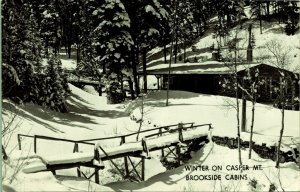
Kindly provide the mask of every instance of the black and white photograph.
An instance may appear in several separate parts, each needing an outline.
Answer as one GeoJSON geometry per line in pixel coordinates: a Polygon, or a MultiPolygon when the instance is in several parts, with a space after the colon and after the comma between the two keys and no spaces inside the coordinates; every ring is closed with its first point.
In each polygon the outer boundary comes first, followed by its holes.
{"type": "Polygon", "coordinates": [[[2,192],[84,191],[89,192],[130,191],[227,192],[258,192],[262,191],[273,192],[300,191],[300,26],[299,22],[300,0],[1,0],[1,75],[2,176],[2,192]]]}

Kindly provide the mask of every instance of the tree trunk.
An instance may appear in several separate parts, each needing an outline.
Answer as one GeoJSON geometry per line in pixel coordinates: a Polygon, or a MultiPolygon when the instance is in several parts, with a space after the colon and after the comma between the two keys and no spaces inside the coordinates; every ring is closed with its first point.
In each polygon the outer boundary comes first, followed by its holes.
{"type": "Polygon", "coordinates": [[[133,87],[133,83],[131,79],[129,79],[128,82],[131,96],[131,99],[134,100],[135,98],[134,90],[133,87]]]}
{"type": "Polygon", "coordinates": [[[173,48],[173,43],[174,33],[172,33],[171,43],[170,52],[170,57],[168,71],[168,76],[167,87],[167,91],[166,106],[170,105],[169,104],[169,95],[170,83],[171,67],[172,60],[173,48]]]}
{"type": "Polygon", "coordinates": [[[260,29],[260,34],[262,34],[262,24],[261,11],[261,5],[259,1],[258,5],[259,9],[259,15],[260,29]]]}
{"type": "MultiPolygon", "coordinates": [[[[167,91],[166,106],[170,105],[169,104],[169,94],[170,84],[171,72],[171,68],[173,52],[173,46],[174,36],[175,34],[176,35],[176,40],[174,41],[177,41],[177,34],[177,30],[176,30],[174,35],[174,28],[175,29],[177,29],[177,21],[176,17],[177,13],[177,2],[178,1],[174,0],[175,14],[175,18],[172,19],[172,26],[171,24],[172,28],[171,30],[172,32],[171,39],[170,56],[168,71],[167,87],[167,91]]],[[[176,55],[175,56],[175,64],[176,62],[176,55]]],[[[176,54],[178,53],[174,53],[176,54]]],[[[176,43],[177,45],[177,42],[176,43]]],[[[164,79],[163,80],[164,82],[164,79]]]]}
{"type": "Polygon", "coordinates": [[[142,101],[141,106],[141,118],[139,122],[139,127],[138,132],[136,137],[136,141],[138,141],[139,137],[143,122],[144,116],[144,94],[142,94],[142,98],[140,99],[142,99],[141,103],[142,101]]]}
{"type": "MultiPolygon", "coordinates": [[[[175,13],[175,17],[174,18],[175,20],[173,24],[174,24],[173,29],[175,29],[175,39],[174,54],[174,63],[177,63],[178,46],[178,20],[177,16],[178,4],[176,3],[179,3],[175,0],[175,11],[174,9],[175,13]]],[[[172,40],[173,42],[173,37],[172,40]]]]}
{"type": "Polygon", "coordinates": [[[79,42],[77,42],[77,65],[79,63],[81,58],[80,57],[81,51],[81,47],[79,42]]]}
{"type": "Polygon", "coordinates": [[[246,116],[247,108],[247,104],[244,93],[243,92],[242,101],[242,118],[241,131],[244,132],[246,131],[246,120],[247,116],[246,118],[247,114],[246,116]]]}
{"type": "Polygon", "coordinates": [[[67,56],[68,54],[68,50],[66,44],[65,46],[65,52],[67,56]]]}
{"type": "Polygon", "coordinates": [[[230,26],[231,24],[231,20],[229,12],[229,9],[227,12],[227,26],[230,26]]]}
{"type": "MultiPolygon", "coordinates": [[[[98,91],[98,94],[99,96],[102,96],[102,86],[101,83],[99,83],[98,90],[97,91],[98,91]]],[[[100,82],[100,81],[99,81],[100,82]]]]}
{"type": "Polygon", "coordinates": [[[249,149],[249,157],[247,158],[251,159],[252,146],[253,130],[254,125],[255,113],[255,102],[253,97],[252,99],[252,111],[251,126],[250,134],[249,149]]]}
{"type": "Polygon", "coordinates": [[[167,49],[165,44],[163,45],[164,59],[164,63],[167,64],[167,49]]]}
{"type": "Polygon", "coordinates": [[[9,54],[8,52],[9,56],[9,59],[8,64],[11,65],[12,57],[12,48],[11,41],[8,41],[8,45],[9,49],[8,47],[9,54]]]}
{"type": "Polygon", "coordinates": [[[68,51],[68,57],[70,60],[71,56],[71,43],[68,43],[68,49],[67,47],[68,51]]]}
{"type": "Polygon", "coordinates": [[[282,115],[281,122],[281,127],[279,139],[278,143],[277,152],[277,157],[276,166],[274,167],[278,168],[279,167],[280,159],[280,150],[281,144],[284,128],[285,109],[285,91],[282,84],[282,80],[281,79],[280,94],[280,100],[282,107],[281,111],[282,115]]]}
{"type": "Polygon", "coordinates": [[[291,80],[291,86],[292,92],[292,96],[291,100],[292,110],[296,110],[295,105],[295,100],[294,102],[295,96],[295,88],[296,86],[293,80],[291,80]]]}
{"type": "Polygon", "coordinates": [[[237,49],[235,46],[234,55],[235,59],[234,64],[235,81],[236,91],[236,96],[235,94],[236,100],[236,108],[237,112],[236,116],[237,120],[237,133],[238,149],[238,158],[240,165],[242,165],[241,152],[240,134],[240,125],[239,110],[240,112],[239,108],[239,104],[238,91],[239,90],[237,86],[238,86],[238,82],[237,65],[237,49]]]}
{"type": "Polygon", "coordinates": [[[105,63],[102,64],[103,74],[106,74],[106,67],[105,63]]]}
{"type": "Polygon", "coordinates": [[[266,3],[267,11],[267,16],[269,22],[270,20],[270,3],[268,0],[266,3]]]}
{"type": "Polygon", "coordinates": [[[184,50],[183,59],[183,63],[187,62],[186,61],[186,42],[184,37],[183,47],[184,45],[184,50]]]}
{"type": "Polygon", "coordinates": [[[122,93],[124,90],[124,86],[123,79],[123,75],[121,71],[119,76],[118,74],[118,81],[120,82],[121,86],[122,93]]]}
{"type": "Polygon", "coordinates": [[[282,15],[281,10],[281,9],[279,5],[277,6],[278,10],[278,21],[280,25],[281,21],[281,17],[282,19],[281,13],[282,15]]]}
{"type": "Polygon", "coordinates": [[[144,49],[142,53],[142,58],[143,58],[142,62],[143,68],[143,81],[144,93],[147,93],[147,73],[146,69],[147,71],[146,60],[146,50],[144,49]]]}
{"type": "Polygon", "coordinates": [[[46,58],[49,58],[49,54],[48,47],[49,47],[48,44],[48,40],[46,40],[45,45],[45,50],[46,58]]]}
{"type": "Polygon", "coordinates": [[[284,128],[284,119],[285,111],[285,107],[283,104],[281,112],[282,114],[281,128],[280,133],[278,145],[277,150],[277,155],[276,168],[280,167],[279,166],[280,160],[280,148],[283,134],[284,128]]]}
{"type": "MultiPolygon", "coordinates": [[[[241,131],[244,132],[246,131],[246,115],[247,117],[246,113],[247,111],[246,106],[247,108],[246,104],[247,105],[246,97],[244,91],[242,91],[242,120],[241,127],[241,131]]],[[[242,84],[243,88],[245,86],[244,79],[242,79],[242,84]]]]}
{"type": "Polygon", "coordinates": [[[133,73],[133,77],[135,88],[136,95],[137,97],[140,93],[139,82],[138,80],[137,67],[135,54],[135,50],[136,49],[132,48],[131,55],[131,60],[133,73]]]}
{"type": "Polygon", "coordinates": [[[177,32],[175,32],[176,34],[175,40],[174,53],[174,63],[177,63],[177,59],[178,49],[178,37],[177,32]]]}

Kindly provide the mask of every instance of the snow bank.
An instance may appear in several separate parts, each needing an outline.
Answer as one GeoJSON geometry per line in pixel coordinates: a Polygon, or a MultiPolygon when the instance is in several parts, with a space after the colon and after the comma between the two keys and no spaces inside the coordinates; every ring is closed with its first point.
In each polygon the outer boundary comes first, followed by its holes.
{"type": "MultiPolygon", "coordinates": [[[[85,91],[72,85],[73,84],[68,84],[72,93],[76,96],[79,101],[83,101],[90,106],[94,106],[101,105],[103,108],[103,106],[107,106],[107,101],[105,97],[99,97],[98,95],[92,94],[87,91],[85,91]]],[[[87,86],[86,88],[88,88],[87,86]]]]}
{"type": "Polygon", "coordinates": [[[85,86],[84,86],[83,90],[93,95],[99,95],[99,94],[95,89],[93,86],[87,85],[85,86]]]}
{"type": "MultiPolygon", "coordinates": [[[[76,60],[75,60],[71,58],[72,59],[61,58],[60,61],[61,59],[62,67],[63,69],[74,70],[75,70],[77,65],[76,60]]],[[[48,64],[47,61],[48,63],[47,59],[43,59],[42,61],[42,65],[45,66],[49,65],[48,64]]]]}

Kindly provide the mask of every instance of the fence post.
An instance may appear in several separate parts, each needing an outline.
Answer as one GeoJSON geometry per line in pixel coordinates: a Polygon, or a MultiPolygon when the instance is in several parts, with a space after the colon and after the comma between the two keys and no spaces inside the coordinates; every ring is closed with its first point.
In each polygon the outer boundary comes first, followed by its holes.
{"type": "MultiPolygon", "coordinates": [[[[161,152],[162,159],[164,156],[164,149],[162,147],[161,152]]],[[[160,132],[159,136],[162,136],[162,128],[159,128],[159,134],[160,132]]]]}
{"type": "Polygon", "coordinates": [[[178,167],[179,165],[180,167],[181,161],[181,157],[180,153],[181,149],[180,151],[180,145],[176,145],[176,152],[178,160],[177,158],[178,167]]]}
{"type": "Polygon", "coordinates": [[[36,155],[37,151],[37,137],[38,136],[34,135],[34,152],[36,155]]]}
{"type": "Polygon", "coordinates": [[[18,145],[20,151],[21,149],[21,138],[20,134],[17,135],[18,139],[18,145]]]}
{"type": "Polygon", "coordinates": [[[79,150],[78,143],[74,143],[74,146],[73,153],[78,152],[79,152],[79,150]]]}
{"type": "MultiPolygon", "coordinates": [[[[124,159],[125,173],[125,177],[128,177],[129,176],[129,172],[128,163],[127,156],[125,156],[124,159]]],[[[126,141],[125,140],[125,136],[121,136],[121,141],[120,145],[124,144],[126,141]]]]}
{"type": "Polygon", "coordinates": [[[183,124],[181,123],[179,123],[178,126],[179,140],[181,142],[183,142],[183,136],[182,132],[183,124]]]}
{"type": "MultiPolygon", "coordinates": [[[[78,152],[79,152],[79,148],[78,143],[74,143],[74,146],[73,153],[78,152]]],[[[77,169],[77,173],[78,177],[81,177],[80,166],[78,166],[77,169]]]]}
{"type": "Polygon", "coordinates": [[[141,178],[143,182],[145,179],[145,157],[142,157],[142,163],[141,174],[141,178]]]}
{"type": "Polygon", "coordinates": [[[142,144],[143,152],[147,154],[145,155],[148,156],[149,155],[149,151],[147,145],[147,144],[144,138],[142,138],[142,144]]]}
{"type": "MultiPolygon", "coordinates": [[[[178,159],[177,158],[178,167],[181,163],[180,148],[180,146],[178,143],[176,146],[176,151],[177,157],[178,159]]],[[[183,142],[183,136],[182,131],[183,125],[184,124],[180,123],[178,125],[179,141],[182,142],[183,142]]]]}
{"type": "Polygon", "coordinates": [[[95,183],[100,184],[99,179],[99,168],[95,168],[95,183]]]}

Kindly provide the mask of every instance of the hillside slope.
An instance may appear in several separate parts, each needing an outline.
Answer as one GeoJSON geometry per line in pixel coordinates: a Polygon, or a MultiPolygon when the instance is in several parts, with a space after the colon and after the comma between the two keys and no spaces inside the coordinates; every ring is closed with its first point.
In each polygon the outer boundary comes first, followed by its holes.
{"type": "MultiPolygon", "coordinates": [[[[269,64],[274,65],[274,58],[267,58],[273,55],[266,47],[266,44],[272,42],[276,42],[280,44],[283,48],[290,51],[289,54],[290,65],[288,68],[289,70],[300,72],[300,46],[299,48],[300,40],[300,35],[299,30],[295,35],[291,36],[286,35],[284,29],[284,25],[279,23],[275,21],[269,22],[263,21],[262,26],[262,34],[260,34],[259,22],[254,20],[245,20],[242,24],[230,29],[229,35],[225,39],[221,38],[221,43],[222,55],[224,56],[228,55],[227,48],[227,42],[236,37],[237,32],[237,37],[240,41],[238,42],[238,46],[240,50],[240,54],[246,57],[246,49],[248,45],[248,39],[249,35],[248,30],[249,25],[252,24],[252,32],[254,36],[255,42],[255,46],[253,52],[253,56],[254,62],[260,62],[269,64]]],[[[212,54],[210,47],[214,44],[215,48],[219,41],[220,43],[220,38],[214,38],[213,31],[211,26],[205,33],[202,37],[197,38],[190,46],[186,48],[186,59],[190,63],[199,63],[211,60],[212,54]]],[[[150,69],[159,65],[164,64],[163,47],[157,47],[152,50],[148,53],[147,62],[147,68],[150,69]]],[[[181,48],[177,57],[177,62],[178,64],[183,63],[184,60],[179,61],[180,56],[183,60],[183,47],[181,48]]],[[[174,56],[173,54],[172,64],[175,65],[174,61],[174,56]]],[[[170,56],[168,52],[167,57],[168,61],[170,56]]],[[[170,51],[170,46],[166,48],[170,51]]],[[[210,22],[213,23],[213,18],[210,22]]]]}

